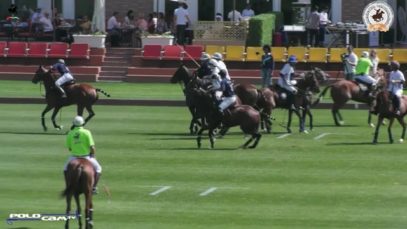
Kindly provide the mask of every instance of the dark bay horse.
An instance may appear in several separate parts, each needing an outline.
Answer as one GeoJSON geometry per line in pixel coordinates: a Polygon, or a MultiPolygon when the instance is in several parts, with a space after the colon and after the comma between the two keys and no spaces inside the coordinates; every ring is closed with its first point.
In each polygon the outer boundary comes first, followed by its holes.
{"type": "MultiPolygon", "coordinates": [[[[368,104],[369,107],[372,107],[372,103],[374,102],[374,97],[369,96],[369,92],[363,91],[359,85],[354,81],[344,80],[340,80],[326,87],[321,93],[317,100],[312,104],[314,105],[318,104],[323,96],[324,96],[329,89],[331,89],[330,91],[333,102],[331,110],[334,121],[336,126],[340,126],[344,124],[342,116],[339,110],[350,100],[353,100],[362,103],[368,104]]],[[[379,79],[376,90],[379,91],[386,87],[387,82],[385,78],[383,70],[379,70],[379,79]]],[[[371,121],[371,112],[369,109],[368,116],[368,125],[375,126],[371,121]]]]}
{"type": "Polygon", "coordinates": [[[49,111],[53,109],[53,113],[51,117],[55,129],[61,129],[61,127],[56,124],[55,118],[57,114],[62,107],[77,104],[77,115],[82,116],[85,108],[88,112],[88,116],[85,120],[85,125],[95,114],[91,106],[98,100],[98,92],[100,92],[109,98],[111,96],[105,92],[101,89],[95,88],[88,84],[72,84],[65,87],[65,90],[67,94],[67,98],[62,99],[58,90],[56,90],[55,84],[55,80],[54,76],[50,71],[45,69],[44,67],[40,66],[31,82],[35,83],[35,84],[43,80],[46,92],[46,97],[45,95],[47,106],[43,111],[41,115],[41,121],[44,131],[47,131],[47,128],[45,124],[45,114],[49,111]]]}
{"type": "Polygon", "coordinates": [[[384,119],[385,118],[389,119],[388,130],[387,128],[390,143],[394,143],[391,128],[395,118],[399,122],[402,127],[402,132],[400,142],[403,142],[404,140],[406,129],[406,124],[403,117],[407,114],[407,97],[403,95],[400,101],[400,115],[396,115],[390,97],[390,93],[387,91],[382,91],[377,94],[376,99],[375,110],[376,114],[377,112],[378,118],[377,124],[374,135],[373,142],[376,145],[380,126],[384,119]]]}
{"type": "Polygon", "coordinates": [[[214,103],[214,99],[212,94],[208,92],[201,88],[197,88],[189,93],[194,93],[198,101],[197,105],[199,106],[198,110],[204,112],[203,114],[206,118],[207,126],[201,126],[201,128],[198,132],[197,143],[199,148],[201,148],[201,142],[202,134],[204,130],[208,129],[208,134],[211,146],[211,148],[214,148],[214,144],[215,136],[214,130],[218,128],[222,124],[223,128],[225,129],[235,126],[240,126],[240,129],[247,135],[252,136],[240,147],[245,148],[255,148],[261,138],[261,134],[259,133],[260,115],[258,111],[252,107],[248,105],[241,105],[237,104],[229,108],[225,111],[225,115],[221,119],[217,111],[217,107],[214,103]],[[249,144],[254,141],[252,145],[249,144]]]}
{"type": "Polygon", "coordinates": [[[295,96],[294,103],[295,109],[291,109],[290,103],[289,105],[286,100],[282,95],[282,91],[276,86],[272,86],[268,88],[257,89],[255,85],[251,84],[245,84],[237,85],[235,89],[236,93],[244,104],[248,104],[257,108],[261,111],[262,117],[262,126],[264,125],[269,134],[271,131],[271,123],[270,119],[271,113],[274,108],[281,108],[289,110],[287,126],[287,131],[291,133],[292,112],[296,114],[300,121],[300,132],[305,132],[305,116],[308,115],[310,119],[310,129],[313,129],[313,117],[311,111],[311,107],[312,93],[319,93],[319,82],[323,82],[326,81],[326,74],[321,70],[317,68],[300,76],[297,80],[297,84],[298,92],[295,96]],[[302,114],[300,114],[300,109],[302,110],[302,114]]]}
{"type": "MultiPolygon", "coordinates": [[[[85,228],[89,229],[93,228],[93,211],[92,194],[92,190],[94,183],[95,172],[92,164],[86,159],[80,158],[73,160],[69,163],[67,168],[66,183],[66,187],[62,194],[63,197],[66,197],[66,201],[67,205],[66,210],[66,214],[69,215],[71,210],[71,201],[73,196],[76,202],[79,228],[82,228],[81,214],[80,199],[80,194],[84,194],[85,198],[85,219],[86,221],[85,228]]],[[[65,229],[69,229],[69,220],[67,220],[65,224],[65,229]]]]}

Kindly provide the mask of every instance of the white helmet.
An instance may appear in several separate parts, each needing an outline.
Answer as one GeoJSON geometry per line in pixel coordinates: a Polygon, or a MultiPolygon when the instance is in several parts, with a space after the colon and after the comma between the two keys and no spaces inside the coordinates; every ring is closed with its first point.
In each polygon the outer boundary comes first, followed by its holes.
{"type": "Polygon", "coordinates": [[[213,54],[213,59],[218,60],[222,60],[223,58],[222,54],[218,52],[217,52],[213,54]]]}
{"type": "Polygon", "coordinates": [[[369,57],[369,52],[367,51],[363,51],[361,55],[361,57],[366,57],[364,58],[369,57]]]}
{"type": "Polygon", "coordinates": [[[218,66],[217,62],[213,59],[210,59],[208,63],[209,68],[212,68],[210,69],[214,68],[218,67],[218,66]]]}
{"type": "Polygon", "coordinates": [[[76,116],[73,121],[73,125],[79,127],[79,126],[83,126],[85,122],[84,121],[83,117],[81,116],[76,116]]]}
{"type": "Polygon", "coordinates": [[[200,58],[201,61],[206,61],[210,59],[211,58],[209,54],[205,53],[203,53],[200,58]]]}
{"type": "Polygon", "coordinates": [[[62,59],[58,59],[58,63],[65,64],[65,61],[62,59]]]}

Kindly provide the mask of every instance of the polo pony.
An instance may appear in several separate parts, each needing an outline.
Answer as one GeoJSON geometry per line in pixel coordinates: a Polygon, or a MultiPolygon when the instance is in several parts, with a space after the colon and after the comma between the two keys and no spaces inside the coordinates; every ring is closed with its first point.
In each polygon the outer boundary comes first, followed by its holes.
{"type": "MultiPolygon", "coordinates": [[[[84,194],[85,198],[85,228],[89,229],[93,228],[93,214],[92,191],[94,183],[95,172],[93,165],[86,159],[82,158],[78,158],[73,160],[68,164],[66,176],[66,187],[62,194],[63,197],[66,197],[66,214],[69,215],[71,210],[71,201],[74,196],[76,204],[79,228],[82,228],[81,212],[80,201],[80,194],[84,194]]],[[[65,224],[65,229],[69,229],[69,220],[67,220],[65,224]]]]}
{"type": "Polygon", "coordinates": [[[40,65],[32,80],[35,84],[41,81],[44,83],[45,91],[46,95],[45,96],[46,102],[47,104],[41,115],[41,121],[44,131],[47,131],[47,127],[45,123],[45,114],[49,111],[53,109],[51,119],[55,129],[61,129],[61,126],[57,125],[55,118],[57,114],[62,107],[77,104],[77,115],[83,116],[83,112],[85,108],[88,112],[88,116],[85,120],[85,125],[95,114],[91,106],[98,100],[98,92],[100,92],[109,98],[111,96],[99,88],[95,88],[88,84],[79,84],[75,83],[65,86],[65,90],[68,98],[61,98],[60,92],[56,89],[55,82],[55,78],[51,71],[46,69],[40,65]]]}

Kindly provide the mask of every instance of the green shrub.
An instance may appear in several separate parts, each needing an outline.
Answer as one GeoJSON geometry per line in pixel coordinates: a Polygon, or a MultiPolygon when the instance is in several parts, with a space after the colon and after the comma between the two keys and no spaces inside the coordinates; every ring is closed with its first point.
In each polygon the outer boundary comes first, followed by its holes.
{"type": "Polygon", "coordinates": [[[247,47],[248,46],[261,46],[267,44],[272,44],[272,36],[273,32],[275,29],[275,21],[276,17],[275,14],[268,13],[266,14],[261,14],[251,18],[249,22],[249,30],[246,42],[247,47]]]}

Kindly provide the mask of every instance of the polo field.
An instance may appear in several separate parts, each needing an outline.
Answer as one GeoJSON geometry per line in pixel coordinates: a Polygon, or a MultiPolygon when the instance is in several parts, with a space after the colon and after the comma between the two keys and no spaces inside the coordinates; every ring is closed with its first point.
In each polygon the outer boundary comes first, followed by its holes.
{"type": "MultiPolygon", "coordinates": [[[[215,149],[210,149],[206,134],[201,149],[197,149],[196,136],[189,134],[190,115],[186,107],[150,106],[126,106],[96,105],[94,109],[97,115],[85,126],[92,131],[96,145],[96,155],[103,168],[98,194],[93,199],[95,228],[314,228],[405,228],[407,224],[406,209],[406,186],[405,145],[397,142],[389,145],[386,130],[379,133],[379,144],[371,145],[374,129],[366,124],[366,110],[343,110],[343,115],[347,117],[345,125],[339,128],[334,125],[330,110],[322,109],[314,110],[314,130],[308,134],[298,133],[298,129],[293,129],[293,134],[287,134],[285,130],[287,111],[275,109],[272,134],[263,133],[263,138],[255,150],[237,149],[244,139],[239,128],[232,128],[224,138],[216,140],[215,149]]],[[[64,214],[66,201],[58,196],[65,187],[62,170],[69,153],[64,145],[66,134],[76,113],[76,108],[72,106],[63,109],[56,121],[66,127],[60,131],[50,128],[47,133],[42,130],[39,116],[45,104],[0,104],[1,147],[0,152],[0,179],[2,190],[0,194],[0,217],[4,220],[2,228],[62,228],[65,222],[27,221],[14,221],[10,224],[5,223],[10,214],[64,214]]],[[[181,89],[175,85],[143,85],[113,84],[108,86],[99,84],[115,98],[144,98],[183,100],[181,89]],[[162,89],[169,95],[163,97],[162,89]]],[[[30,90],[32,97],[41,98],[38,87],[26,82],[6,82],[0,97],[20,97],[12,92],[13,87],[30,90]]],[[[394,125],[393,133],[398,141],[401,131],[400,125],[394,125]]],[[[28,92],[21,91],[20,96],[27,97],[28,92]]],[[[294,120],[293,127],[298,126],[298,121],[294,120]]],[[[51,124],[48,113],[46,123],[51,124]]],[[[72,227],[76,228],[76,222],[71,222],[72,227]]]]}

